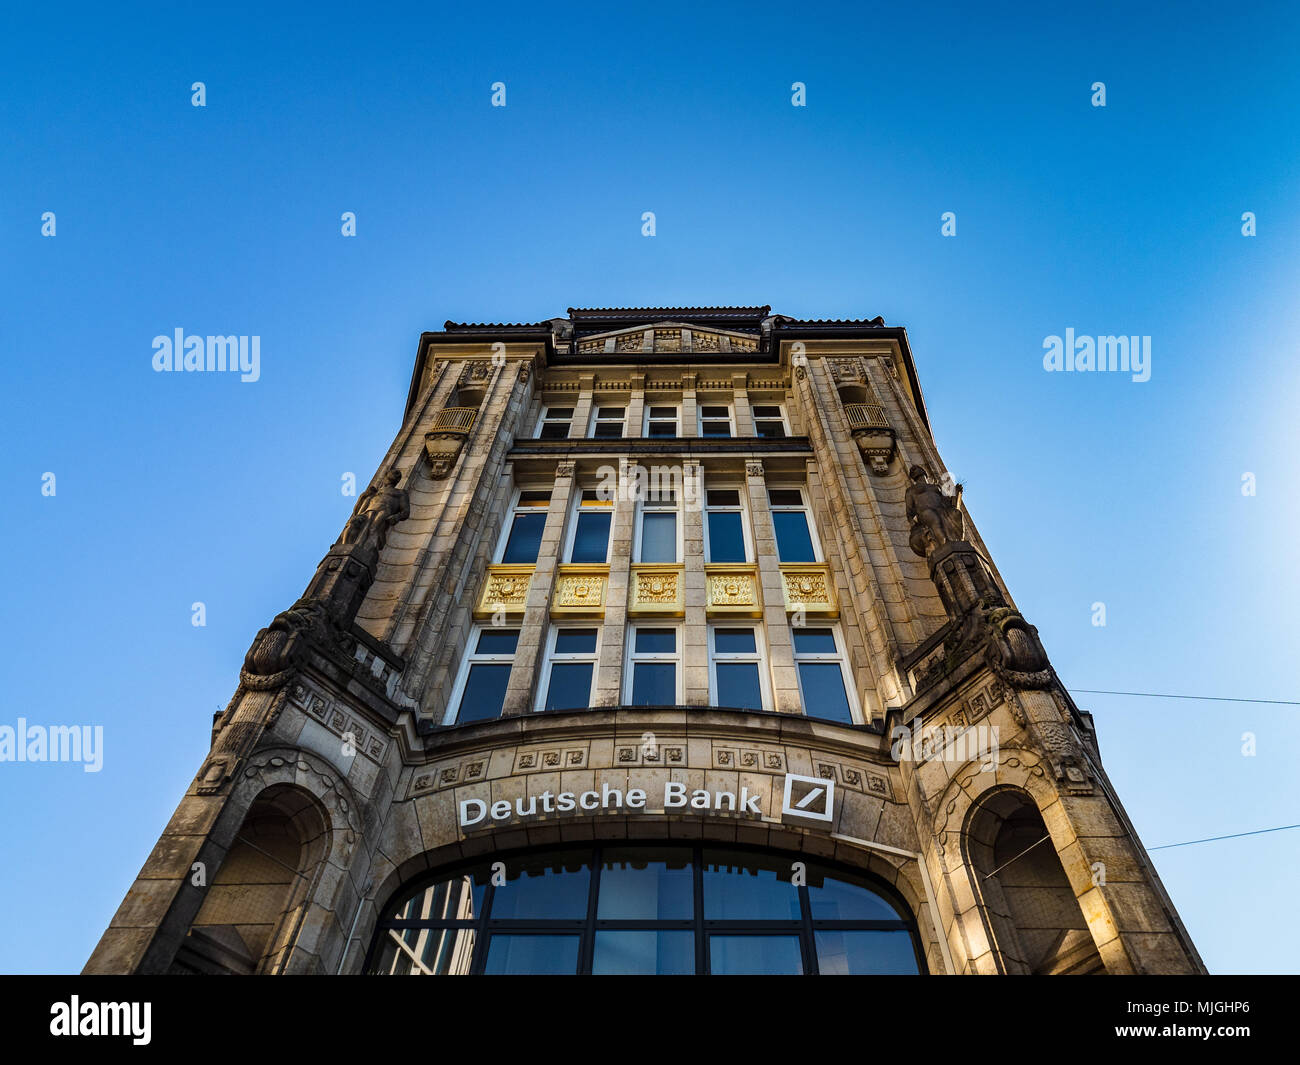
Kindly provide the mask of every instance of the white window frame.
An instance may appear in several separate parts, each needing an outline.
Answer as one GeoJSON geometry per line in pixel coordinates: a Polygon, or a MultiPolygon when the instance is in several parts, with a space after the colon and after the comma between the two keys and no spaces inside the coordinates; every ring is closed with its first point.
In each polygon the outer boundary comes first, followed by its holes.
{"type": "Polygon", "coordinates": [[[615,513],[613,500],[583,499],[588,495],[596,497],[600,489],[580,489],[574,492],[575,501],[570,508],[570,519],[567,523],[567,528],[562,556],[565,564],[582,565],[586,564],[597,565],[609,564],[615,513]],[[592,512],[602,512],[610,514],[609,531],[606,544],[605,558],[603,562],[593,563],[572,563],[572,554],[579,517],[584,510],[592,512]]]}
{"type": "Polygon", "coordinates": [[[755,549],[747,502],[747,492],[745,486],[738,482],[711,483],[706,481],[703,487],[703,545],[705,562],[711,565],[711,544],[709,526],[709,513],[714,512],[732,512],[738,509],[741,516],[742,533],[745,558],[743,563],[752,564],[755,560],[755,549]],[[708,493],[713,490],[728,491],[737,490],[739,502],[737,509],[728,505],[709,506],[708,493]]]}
{"type": "Polygon", "coordinates": [[[545,506],[521,505],[522,495],[526,492],[543,492],[552,493],[552,489],[545,487],[532,487],[525,486],[515,489],[509,511],[498,536],[498,540],[492,558],[494,563],[501,563],[516,517],[521,514],[541,513],[545,514],[549,513],[549,503],[545,506]]]}
{"type": "MultiPolygon", "coordinates": [[[[643,438],[650,438],[650,425],[652,421],[659,422],[668,420],[663,417],[656,416],[652,418],[651,411],[656,408],[671,408],[674,412],[674,421],[675,431],[672,437],[681,437],[681,428],[682,406],[679,401],[669,402],[653,402],[647,398],[644,405],[642,433],[643,438]]],[[[652,437],[652,439],[672,439],[669,437],[652,437]]]]}
{"type": "MultiPolygon", "coordinates": [[[[769,494],[767,500],[770,513],[802,511],[804,513],[813,549],[814,557],[813,563],[821,563],[825,561],[806,486],[801,484],[768,483],[765,487],[769,494]],[[801,505],[771,503],[770,492],[774,490],[779,491],[796,490],[800,493],[801,505]]],[[[773,523],[773,542],[779,562],[780,560],[779,543],[776,536],[775,523],[773,523]]],[[[802,563],[785,563],[795,565],[802,563]]]]}
{"type": "Polygon", "coordinates": [[[832,719],[816,717],[807,713],[807,700],[803,690],[801,673],[799,668],[802,663],[833,663],[839,666],[853,724],[863,724],[863,718],[852,671],[849,665],[847,652],[839,625],[830,621],[812,621],[800,626],[790,626],[791,644],[799,688],[801,705],[804,709],[804,716],[834,723],[832,719]],[[834,653],[818,653],[798,652],[794,639],[797,630],[826,629],[831,631],[836,649],[834,653]]]}
{"type": "Polygon", "coordinates": [[[732,664],[753,663],[757,664],[762,707],[758,708],[766,711],[773,710],[770,677],[767,662],[765,634],[761,622],[745,619],[737,619],[731,622],[719,621],[708,626],[708,642],[710,706],[720,706],[716,668],[718,664],[732,664]],[[751,629],[755,638],[755,652],[737,652],[719,653],[716,649],[716,634],[719,629],[751,629]]]}
{"type": "Polygon", "coordinates": [[[616,404],[612,402],[605,404],[593,404],[587,435],[589,439],[621,439],[626,438],[626,433],[628,410],[628,403],[624,400],[616,404]],[[597,424],[613,424],[616,420],[620,429],[618,437],[598,437],[596,433],[597,424]],[[600,417],[601,411],[616,407],[622,411],[621,417],[617,419],[600,417]]]}
{"type": "Polygon", "coordinates": [[[645,620],[627,624],[627,644],[624,673],[624,705],[631,705],[633,695],[636,663],[671,663],[675,664],[676,700],[675,705],[684,705],[684,676],[683,629],[680,624],[662,620],[645,620]],[[671,654],[660,652],[635,652],[636,632],[641,629],[670,630],[675,633],[675,652],[671,654]]]}
{"type": "Polygon", "coordinates": [[[705,437],[704,426],[705,421],[718,421],[722,419],[712,417],[706,418],[704,411],[704,407],[724,407],[727,411],[727,419],[730,439],[735,439],[737,435],[734,400],[729,399],[722,401],[709,401],[701,400],[697,398],[697,433],[700,438],[711,439],[724,439],[719,437],[705,437]]]}
{"type": "Polygon", "coordinates": [[[576,415],[576,404],[571,404],[567,407],[563,407],[557,404],[543,404],[533,435],[533,439],[540,439],[545,425],[549,423],[554,424],[565,423],[568,427],[565,437],[571,436],[573,420],[576,415]],[[571,412],[567,419],[549,418],[550,412],[555,409],[567,409],[571,412]]]}
{"type": "Polygon", "coordinates": [[[588,706],[595,692],[597,682],[603,627],[598,623],[576,623],[550,624],[534,708],[534,712],[543,712],[549,691],[551,666],[557,663],[592,663],[592,676],[588,706]],[[560,631],[575,630],[593,630],[596,635],[595,651],[590,652],[556,652],[556,646],[560,631]]]}
{"type": "Polygon", "coordinates": [[[462,701],[470,670],[474,664],[508,664],[512,666],[518,651],[518,638],[521,634],[521,627],[513,625],[500,627],[489,624],[476,624],[471,627],[456,678],[444,714],[443,725],[454,725],[462,701]],[[479,654],[476,650],[480,635],[485,631],[513,631],[516,635],[516,650],[508,655],[487,653],[479,654]]]}
{"type": "MultiPolygon", "coordinates": [[[[757,406],[774,407],[778,409],[782,425],[787,438],[791,436],[791,429],[785,402],[755,401],[751,400],[750,405],[751,422],[753,423],[755,437],[761,437],[758,428],[759,417],[754,410],[757,406]]],[[[776,419],[765,416],[762,421],[772,421],[776,419]]]]}
{"type": "Polygon", "coordinates": [[[633,555],[633,559],[636,564],[645,564],[680,565],[683,560],[684,543],[683,528],[684,524],[681,501],[683,493],[674,486],[668,490],[672,492],[674,497],[673,502],[669,504],[649,498],[650,493],[637,503],[633,555]],[[660,563],[648,562],[642,558],[643,538],[643,521],[647,511],[651,513],[672,513],[675,517],[675,558],[668,562],[660,563]]]}

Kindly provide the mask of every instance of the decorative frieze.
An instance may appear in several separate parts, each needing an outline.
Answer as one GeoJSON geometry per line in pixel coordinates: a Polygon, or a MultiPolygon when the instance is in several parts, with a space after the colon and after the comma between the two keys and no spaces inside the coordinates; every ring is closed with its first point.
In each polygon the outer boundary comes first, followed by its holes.
{"type": "Polygon", "coordinates": [[[609,565],[561,565],[558,569],[551,605],[551,615],[573,615],[598,617],[604,614],[609,574],[609,565]]]}
{"type": "Polygon", "coordinates": [[[825,617],[838,617],[838,607],[829,567],[824,564],[782,564],[781,569],[786,611],[825,617]]]}
{"type": "Polygon", "coordinates": [[[637,564],[632,567],[632,577],[629,588],[628,613],[634,615],[682,616],[684,612],[684,567],[677,565],[637,564]]]}
{"type": "Polygon", "coordinates": [[[477,618],[484,618],[502,614],[509,618],[517,618],[523,614],[534,569],[533,565],[507,564],[489,565],[480,596],[474,612],[477,618]]]}
{"type": "Polygon", "coordinates": [[[373,762],[383,764],[388,749],[389,737],[353,711],[350,706],[326,695],[308,683],[300,681],[293,684],[289,697],[291,701],[326,729],[338,737],[343,751],[350,747],[373,762]]]}
{"type": "Polygon", "coordinates": [[[762,613],[762,602],[756,566],[743,564],[706,564],[706,610],[711,615],[735,615],[759,617],[762,613]]]}

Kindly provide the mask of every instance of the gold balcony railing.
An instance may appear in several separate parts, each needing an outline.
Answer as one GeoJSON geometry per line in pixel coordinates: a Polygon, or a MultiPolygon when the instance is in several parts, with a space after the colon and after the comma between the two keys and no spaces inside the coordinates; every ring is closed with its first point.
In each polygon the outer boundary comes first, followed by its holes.
{"type": "Polygon", "coordinates": [[[883,409],[879,404],[865,403],[853,403],[844,405],[850,429],[865,428],[889,428],[889,424],[885,417],[883,409]]]}
{"type": "Polygon", "coordinates": [[[436,415],[433,431],[441,433],[454,433],[468,436],[476,417],[478,409],[473,407],[446,407],[436,415]]]}

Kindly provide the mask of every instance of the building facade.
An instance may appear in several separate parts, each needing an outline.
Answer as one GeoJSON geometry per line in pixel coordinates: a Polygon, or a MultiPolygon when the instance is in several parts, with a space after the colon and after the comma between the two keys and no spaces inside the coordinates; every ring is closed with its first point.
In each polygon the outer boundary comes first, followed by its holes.
{"type": "Polygon", "coordinates": [[[1203,966],[1101,765],[1091,718],[1072,702],[996,570],[935,448],[905,330],[874,321],[800,321],[755,307],[583,310],[533,325],[455,325],[421,336],[403,424],[375,477],[300,599],[254,638],[230,704],[214,721],[211,751],[85,968],[87,973],[786,973],[971,974],[1202,973],[1203,966]]]}

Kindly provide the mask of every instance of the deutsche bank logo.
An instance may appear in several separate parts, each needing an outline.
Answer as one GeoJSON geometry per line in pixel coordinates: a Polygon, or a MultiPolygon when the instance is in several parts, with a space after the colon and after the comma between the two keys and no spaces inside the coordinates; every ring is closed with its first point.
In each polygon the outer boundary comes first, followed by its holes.
{"type": "Polygon", "coordinates": [[[835,782],[831,780],[786,773],[781,814],[828,822],[833,820],[835,782]]]}

